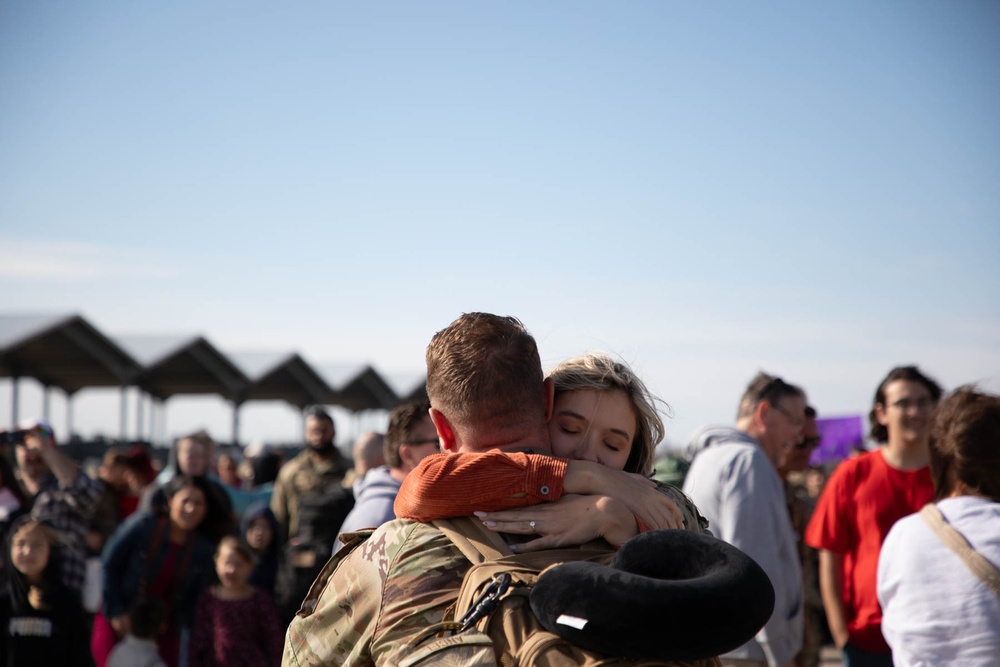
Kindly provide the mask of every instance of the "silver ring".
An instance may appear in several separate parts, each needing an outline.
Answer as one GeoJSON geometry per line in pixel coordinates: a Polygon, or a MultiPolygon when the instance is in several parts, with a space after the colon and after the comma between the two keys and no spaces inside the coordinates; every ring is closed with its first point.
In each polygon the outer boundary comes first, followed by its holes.
{"type": "Polygon", "coordinates": [[[534,529],[536,525],[536,521],[532,520],[528,522],[531,529],[534,529]]]}

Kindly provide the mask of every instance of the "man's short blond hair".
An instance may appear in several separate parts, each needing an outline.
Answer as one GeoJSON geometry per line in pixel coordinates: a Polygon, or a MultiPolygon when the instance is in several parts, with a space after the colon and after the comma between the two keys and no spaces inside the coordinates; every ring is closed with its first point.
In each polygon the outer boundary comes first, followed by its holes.
{"type": "Polygon", "coordinates": [[[427,378],[427,392],[432,406],[456,425],[504,431],[516,426],[544,422],[543,376],[536,342],[520,321],[515,318],[477,312],[464,314],[434,336],[426,350],[427,378]]]}

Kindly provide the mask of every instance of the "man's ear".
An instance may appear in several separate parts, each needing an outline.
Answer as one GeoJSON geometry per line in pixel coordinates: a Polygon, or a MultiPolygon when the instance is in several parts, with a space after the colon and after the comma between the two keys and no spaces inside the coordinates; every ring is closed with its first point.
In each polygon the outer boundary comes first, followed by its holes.
{"type": "Polygon", "coordinates": [[[404,470],[411,470],[415,465],[412,460],[413,456],[412,448],[408,444],[402,443],[399,448],[398,453],[401,463],[400,467],[404,470]]]}
{"type": "Polygon", "coordinates": [[[429,411],[430,416],[441,442],[443,450],[447,452],[457,452],[457,446],[454,431],[449,421],[445,415],[436,409],[432,407],[429,411]]]}
{"type": "Polygon", "coordinates": [[[547,423],[550,420],[554,411],[554,393],[555,389],[554,382],[551,378],[546,378],[543,382],[543,391],[545,406],[545,419],[547,423]]]}
{"type": "Polygon", "coordinates": [[[764,431],[766,423],[766,418],[772,408],[769,402],[765,400],[760,400],[754,410],[753,415],[753,422],[760,433],[764,431]]]}
{"type": "Polygon", "coordinates": [[[874,409],[876,420],[879,424],[883,426],[887,426],[888,421],[886,408],[883,403],[876,403],[874,409]]]}

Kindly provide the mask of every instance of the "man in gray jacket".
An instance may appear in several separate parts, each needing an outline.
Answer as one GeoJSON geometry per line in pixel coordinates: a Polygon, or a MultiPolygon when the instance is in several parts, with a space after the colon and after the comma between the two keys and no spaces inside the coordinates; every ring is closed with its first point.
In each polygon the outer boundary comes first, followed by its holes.
{"type": "MultiPolygon", "coordinates": [[[[354,484],[355,505],[340,527],[339,533],[350,532],[363,528],[377,527],[396,518],[393,509],[394,502],[403,480],[425,456],[440,452],[437,433],[429,414],[430,405],[428,401],[413,401],[397,405],[390,414],[389,423],[384,440],[384,454],[386,465],[371,469],[354,484]]],[[[338,538],[334,546],[334,553],[344,545],[338,538]]]]}
{"type": "Polygon", "coordinates": [[[709,521],[711,533],[749,554],[767,572],[775,591],[775,607],[771,618],[753,641],[721,657],[724,665],[746,667],[781,667],[794,665],[794,658],[803,643],[802,578],[794,531],[788,514],[783,484],[777,471],[788,449],[801,440],[805,418],[806,397],[802,390],[776,377],[760,372],[750,383],[741,401],[735,428],[712,427],[697,433],[689,451],[698,451],[686,476],[683,489],[709,521]]]}

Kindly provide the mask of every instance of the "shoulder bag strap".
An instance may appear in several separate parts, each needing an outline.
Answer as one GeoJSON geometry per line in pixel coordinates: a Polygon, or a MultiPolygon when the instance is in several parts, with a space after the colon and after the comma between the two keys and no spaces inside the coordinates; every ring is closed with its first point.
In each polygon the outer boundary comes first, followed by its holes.
{"type": "Polygon", "coordinates": [[[498,559],[513,553],[498,534],[487,530],[477,520],[470,517],[460,517],[449,519],[440,519],[432,521],[433,525],[446,535],[473,564],[477,564],[498,559]]]}
{"type": "Polygon", "coordinates": [[[921,510],[920,514],[927,524],[931,526],[943,543],[959,555],[973,573],[987,585],[996,594],[1000,598],[1000,571],[988,560],[974,549],[965,537],[959,531],[949,524],[937,506],[933,503],[929,503],[921,510]]]}

